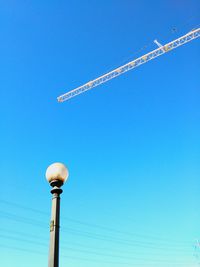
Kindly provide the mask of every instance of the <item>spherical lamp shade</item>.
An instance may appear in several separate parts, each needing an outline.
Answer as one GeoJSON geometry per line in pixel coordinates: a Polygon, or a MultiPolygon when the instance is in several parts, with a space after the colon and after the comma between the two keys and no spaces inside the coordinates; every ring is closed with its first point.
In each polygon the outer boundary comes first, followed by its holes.
{"type": "Polygon", "coordinates": [[[46,173],[46,178],[49,183],[54,180],[58,180],[64,182],[62,183],[66,182],[67,178],[68,178],[69,174],[67,167],[62,163],[54,163],[52,164],[47,168],[46,173]]]}

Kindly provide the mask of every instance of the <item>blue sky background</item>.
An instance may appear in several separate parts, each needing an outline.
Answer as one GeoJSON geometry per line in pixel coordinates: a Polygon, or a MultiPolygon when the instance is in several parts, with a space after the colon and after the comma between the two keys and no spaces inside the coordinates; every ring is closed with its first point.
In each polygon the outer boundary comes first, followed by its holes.
{"type": "Polygon", "coordinates": [[[0,201],[0,248],[1,267],[42,267],[47,265],[49,232],[49,224],[51,201],[50,188],[45,179],[45,171],[49,164],[59,161],[67,165],[70,172],[69,180],[63,189],[61,208],[61,247],[60,267],[156,266],[163,267],[191,267],[198,266],[200,252],[195,247],[196,241],[200,236],[199,190],[200,186],[200,129],[199,122],[200,114],[199,99],[200,95],[199,40],[195,40],[165,55],[65,103],[57,103],[56,97],[104,73],[156,48],[152,40],[157,39],[163,44],[176,38],[199,26],[200,18],[200,2],[195,0],[141,1],[51,1],[9,0],[0,2],[0,56],[1,60],[0,99],[1,194],[0,201]]]}

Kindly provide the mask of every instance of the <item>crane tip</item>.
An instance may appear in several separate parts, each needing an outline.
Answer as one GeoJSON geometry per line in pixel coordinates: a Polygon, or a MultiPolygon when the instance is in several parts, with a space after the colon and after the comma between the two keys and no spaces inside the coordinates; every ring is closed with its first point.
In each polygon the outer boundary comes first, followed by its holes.
{"type": "Polygon", "coordinates": [[[57,101],[59,102],[63,102],[61,97],[57,97],[57,101]]]}

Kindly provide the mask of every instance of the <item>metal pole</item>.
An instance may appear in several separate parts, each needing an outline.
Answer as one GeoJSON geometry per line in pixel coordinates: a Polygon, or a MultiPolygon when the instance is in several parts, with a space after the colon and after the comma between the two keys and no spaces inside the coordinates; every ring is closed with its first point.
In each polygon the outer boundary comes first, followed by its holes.
{"type": "Polygon", "coordinates": [[[63,184],[62,182],[57,180],[53,180],[50,184],[53,188],[51,191],[52,195],[52,208],[51,212],[50,231],[50,237],[49,256],[48,267],[59,267],[59,238],[60,218],[60,194],[62,193],[62,189],[59,187],[63,184]]]}

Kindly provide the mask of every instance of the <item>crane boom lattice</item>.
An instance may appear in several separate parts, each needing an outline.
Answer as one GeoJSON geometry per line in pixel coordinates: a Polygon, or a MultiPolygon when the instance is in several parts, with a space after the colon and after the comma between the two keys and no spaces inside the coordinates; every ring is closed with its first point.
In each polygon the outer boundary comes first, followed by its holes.
{"type": "Polygon", "coordinates": [[[63,102],[80,94],[93,88],[114,78],[122,74],[143,64],[174,49],[178,47],[199,37],[200,37],[200,28],[193,30],[188,33],[187,34],[164,45],[138,58],[125,64],[125,65],[119,67],[95,79],[88,82],[83,85],[68,92],[58,97],[57,99],[59,102],[63,102]]]}

